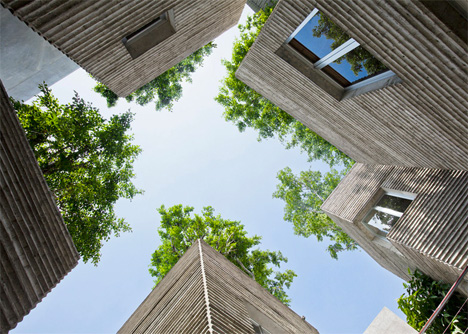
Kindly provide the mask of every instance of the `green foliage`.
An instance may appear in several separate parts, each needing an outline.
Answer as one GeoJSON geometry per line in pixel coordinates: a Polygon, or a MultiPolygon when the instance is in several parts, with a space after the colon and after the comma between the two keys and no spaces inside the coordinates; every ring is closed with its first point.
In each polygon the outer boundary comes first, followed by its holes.
{"type": "Polygon", "coordinates": [[[231,61],[223,60],[228,73],[222,82],[219,93],[215,100],[225,108],[224,115],[226,120],[234,123],[242,133],[248,126],[258,131],[260,140],[277,136],[279,140],[285,144],[287,148],[298,147],[308,154],[310,160],[320,159],[331,165],[341,164],[348,166],[352,165],[352,160],[333,146],[265,98],[236,78],[235,73],[258,35],[273,9],[270,7],[247,18],[246,25],[238,25],[241,33],[240,38],[235,41],[231,61]]]}
{"type": "MultiPolygon", "coordinates": [[[[416,270],[412,275],[409,269],[411,277],[407,284],[403,284],[406,289],[406,294],[403,294],[398,300],[398,307],[407,316],[407,323],[415,329],[420,331],[436,309],[449,290],[451,285],[438,281],[434,281],[428,276],[416,270]]],[[[440,314],[435,319],[431,326],[427,329],[426,333],[431,334],[442,334],[449,325],[450,333],[463,333],[468,326],[468,304],[465,304],[461,311],[456,315],[466,299],[456,291],[451,297],[440,314]]]]}
{"type": "Polygon", "coordinates": [[[57,204],[75,244],[84,261],[90,261],[95,264],[99,261],[101,246],[109,239],[111,234],[118,236],[120,232],[130,231],[129,225],[121,218],[115,216],[113,205],[120,198],[132,198],[141,192],[130,182],[134,176],[132,163],[141,151],[139,147],[131,144],[133,137],[126,133],[130,128],[133,115],[129,112],[119,115],[114,115],[108,122],[101,117],[98,110],[81,99],[76,92],[72,103],[63,105],[53,96],[51,91],[45,84],[39,86],[42,93],[30,106],[18,101],[12,101],[44,176],[50,188],[55,195],[57,204]]]}
{"type": "MultiPolygon", "coordinates": [[[[362,47],[359,46],[342,57],[335,61],[339,64],[345,59],[351,66],[352,71],[357,75],[363,68],[366,70],[369,75],[377,74],[388,69],[370,53],[362,47]]],[[[339,26],[334,23],[327,17],[323,13],[319,12],[319,18],[318,25],[311,30],[314,37],[318,37],[324,36],[328,39],[332,39],[334,41],[331,45],[331,49],[334,50],[350,39],[350,38],[339,26]]]]}
{"type": "Polygon", "coordinates": [[[156,285],[164,277],[196,239],[201,238],[220,253],[267,289],[281,301],[287,305],[290,301],[285,291],[285,287],[289,288],[296,274],[290,269],[283,272],[278,271],[274,272],[271,266],[280,267],[281,262],[287,262],[287,258],[279,252],[251,248],[260,244],[261,237],[255,235],[249,238],[241,222],[222,219],[220,215],[215,216],[213,207],[205,207],[200,215],[196,214],[190,215],[195,208],[181,205],[177,205],[166,209],[163,205],[158,210],[161,216],[161,224],[158,230],[162,243],[152,255],[150,273],[155,279],[156,285]]]}
{"type": "Polygon", "coordinates": [[[284,219],[289,222],[293,223],[295,234],[307,237],[315,235],[318,241],[322,241],[325,236],[335,243],[329,246],[327,250],[333,258],[338,259],[338,252],[345,250],[355,250],[358,244],[353,240],[339,227],[320,209],[324,201],[338,184],[346,171],[338,172],[333,169],[324,175],[317,171],[302,171],[299,176],[294,175],[288,166],[278,173],[277,177],[280,182],[277,186],[277,190],[273,195],[274,198],[280,198],[286,202],[284,219]]]}
{"type": "MultiPolygon", "coordinates": [[[[202,66],[205,57],[209,56],[216,46],[212,41],[195,52],[179,63],[126,97],[127,102],[133,101],[142,106],[146,105],[152,101],[155,101],[155,107],[157,111],[166,108],[172,112],[174,102],[178,101],[182,96],[182,81],[191,82],[191,75],[198,67],[202,66]]],[[[118,100],[118,96],[102,83],[97,83],[93,90],[106,98],[108,107],[114,107],[118,100]]]]}

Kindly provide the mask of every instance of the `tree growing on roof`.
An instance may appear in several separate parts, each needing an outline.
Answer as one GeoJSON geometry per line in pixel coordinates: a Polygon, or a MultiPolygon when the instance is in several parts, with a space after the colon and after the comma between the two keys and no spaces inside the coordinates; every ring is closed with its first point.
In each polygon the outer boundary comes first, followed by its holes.
{"type": "Polygon", "coordinates": [[[328,246],[327,250],[333,259],[337,259],[339,252],[347,250],[353,250],[357,249],[357,243],[352,239],[339,227],[321,210],[321,206],[325,200],[331,193],[338,184],[346,171],[339,172],[333,169],[331,171],[324,174],[318,171],[302,171],[298,176],[293,174],[291,168],[287,167],[278,172],[277,178],[280,182],[273,197],[284,200],[286,204],[284,209],[285,213],[284,219],[293,224],[295,234],[308,237],[314,234],[318,241],[323,241],[324,237],[328,238],[334,243],[328,246]]]}
{"type": "Polygon", "coordinates": [[[348,168],[353,162],[350,158],[281,109],[236,78],[235,73],[249,50],[258,36],[261,30],[272,11],[274,7],[268,7],[247,18],[246,25],[239,25],[241,34],[234,44],[231,61],[223,60],[223,63],[227,70],[227,75],[223,80],[219,95],[214,99],[224,107],[224,116],[226,120],[234,123],[241,132],[248,128],[253,128],[259,132],[259,140],[276,137],[288,148],[297,147],[308,154],[309,160],[321,160],[332,166],[341,164],[348,168]]]}
{"type": "MultiPolygon", "coordinates": [[[[407,283],[402,283],[407,292],[398,299],[398,307],[406,316],[407,323],[415,329],[420,331],[436,309],[451,287],[450,285],[433,279],[417,270],[413,273],[409,270],[411,278],[407,283]]],[[[426,333],[430,334],[451,333],[465,333],[468,326],[468,299],[456,291],[449,300],[442,311],[427,330],[426,333]]]]}
{"type": "Polygon", "coordinates": [[[215,216],[213,207],[206,207],[202,210],[201,215],[196,214],[192,215],[194,208],[180,205],[176,205],[167,209],[162,205],[158,210],[161,216],[161,222],[158,232],[162,243],[152,255],[150,273],[154,278],[157,285],[182,256],[185,252],[197,239],[201,238],[256,281],[281,301],[287,305],[291,302],[286,293],[285,288],[289,288],[296,274],[292,270],[274,271],[272,266],[280,267],[281,263],[287,261],[280,251],[261,250],[254,247],[260,244],[261,237],[256,235],[249,237],[242,224],[238,221],[226,220],[219,215],[215,216]]]}
{"type": "MultiPolygon", "coordinates": [[[[191,82],[191,75],[198,67],[202,66],[204,59],[211,54],[216,45],[212,42],[210,42],[156,78],[129,95],[125,99],[129,102],[134,101],[139,105],[143,106],[155,100],[155,109],[158,111],[166,108],[171,112],[175,102],[179,100],[182,96],[182,81],[191,82]]],[[[108,107],[112,107],[116,105],[119,97],[105,85],[101,83],[97,83],[93,90],[106,98],[108,107]]]]}
{"type": "Polygon", "coordinates": [[[120,232],[131,231],[130,227],[123,219],[115,216],[114,205],[119,198],[131,199],[141,192],[132,184],[133,172],[133,163],[141,150],[138,146],[132,144],[132,135],[128,133],[130,129],[133,115],[129,112],[113,116],[107,121],[100,115],[98,110],[75,94],[72,103],[63,105],[53,96],[51,90],[45,85],[40,85],[41,95],[30,105],[14,100],[12,102],[44,176],[51,190],[55,195],[57,205],[60,210],[74,243],[84,262],[98,263],[103,242],[108,240],[112,234],[118,236],[120,232]]]}
{"type": "Polygon", "coordinates": [[[234,44],[231,61],[222,61],[228,71],[228,75],[223,80],[223,85],[218,96],[214,99],[224,107],[224,115],[226,120],[235,123],[241,132],[249,127],[257,130],[259,134],[259,139],[276,137],[285,144],[287,148],[298,147],[308,155],[310,161],[315,160],[322,160],[330,166],[341,165],[345,168],[341,174],[333,170],[323,176],[318,172],[302,172],[300,176],[294,176],[288,167],[278,173],[278,178],[281,182],[273,196],[282,199],[286,202],[284,219],[294,224],[294,233],[307,237],[315,235],[320,242],[326,236],[335,243],[328,247],[328,251],[333,258],[337,258],[339,252],[345,250],[353,250],[357,248],[357,244],[328,217],[321,211],[320,206],[337,184],[347,170],[353,165],[354,161],[294,118],[236,78],[235,73],[249,50],[258,36],[262,28],[273,10],[272,6],[268,7],[248,18],[245,25],[239,25],[241,34],[234,44]]]}

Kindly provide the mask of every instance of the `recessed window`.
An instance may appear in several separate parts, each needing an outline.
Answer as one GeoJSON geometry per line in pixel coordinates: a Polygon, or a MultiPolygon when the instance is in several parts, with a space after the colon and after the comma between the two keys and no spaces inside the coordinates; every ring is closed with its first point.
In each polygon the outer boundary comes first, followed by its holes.
{"type": "Polygon", "coordinates": [[[305,74],[324,89],[329,91],[331,95],[340,100],[354,96],[395,83],[402,81],[383,64],[356,41],[348,35],[325,15],[315,9],[294,32],[277,52],[285,60],[305,74]],[[298,62],[287,48],[292,48],[312,64],[308,65],[315,71],[319,71],[327,76],[340,86],[341,90],[335,88],[324,82],[308,69],[298,62]]]}
{"type": "Polygon", "coordinates": [[[385,193],[379,200],[376,205],[372,208],[364,220],[365,223],[376,228],[385,233],[388,233],[392,227],[393,227],[409,206],[414,198],[414,196],[406,196],[402,194],[392,193],[385,193]]]}
{"type": "Polygon", "coordinates": [[[135,59],[149,50],[176,32],[175,26],[174,13],[173,9],[170,9],[159,16],[152,21],[139,28],[122,39],[122,42],[133,59],[135,59]]]}

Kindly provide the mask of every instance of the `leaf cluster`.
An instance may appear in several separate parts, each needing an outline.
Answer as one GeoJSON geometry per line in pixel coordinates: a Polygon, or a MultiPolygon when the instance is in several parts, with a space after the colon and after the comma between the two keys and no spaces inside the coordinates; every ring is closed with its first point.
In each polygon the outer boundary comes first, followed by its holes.
{"type": "Polygon", "coordinates": [[[274,7],[268,7],[247,18],[245,25],[239,25],[241,35],[234,43],[231,60],[222,60],[227,70],[227,75],[222,81],[222,85],[215,100],[224,107],[224,116],[226,121],[233,122],[241,132],[248,128],[253,128],[259,132],[259,140],[276,137],[288,148],[299,147],[308,154],[310,160],[322,160],[331,165],[342,164],[349,167],[352,160],[329,143],[306,127],[287,113],[236,78],[235,74],[245,56],[255,41],[274,7]]]}
{"type": "MultiPolygon", "coordinates": [[[[143,106],[155,100],[155,109],[159,111],[165,108],[172,112],[174,103],[178,101],[182,96],[182,81],[191,82],[191,75],[198,67],[202,66],[205,57],[209,56],[217,45],[212,42],[210,42],[153,80],[149,82],[132,93],[125,98],[129,102],[134,101],[139,105],[143,106]]],[[[98,82],[93,90],[98,93],[106,99],[108,107],[114,107],[117,103],[119,97],[105,85],[98,82]]]]}
{"type": "MultiPolygon", "coordinates": [[[[398,307],[407,317],[407,323],[415,329],[420,331],[431,316],[450,289],[450,285],[433,279],[417,270],[413,273],[408,269],[411,278],[408,282],[403,284],[407,292],[398,299],[398,307]]],[[[447,328],[453,333],[463,333],[468,327],[468,302],[462,308],[465,298],[456,291],[451,297],[440,314],[436,317],[431,325],[425,333],[432,334],[437,334],[444,333],[447,328]]]]}
{"type": "Polygon", "coordinates": [[[338,252],[346,250],[353,250],[357,249],[357,243],[352,239],[339,227],[321,210],[321,206],[326,199],[337,185],[345,174],[346,170],[339,172],[333,169],[323,175],[318,171],[302,171],[298,176],[293,174],[291,168],[287,167],[278,172],[277,178],[280,182],[273,197],[281,199],[286,202],[284,219],[292,223],[294,227],[295,234],[307,237],[315,235],[318,241],[323,241],[324,236],[329,239],[335,244],[330,245],[327,250],[334,259],[338,259],[338,252]]]}
{"type": "Polygon", "coordinates": [[[285,287],[289,288],[296,274],[290,269],[283,272],[273,270],[272,266],[280,268],[282,262],[287,262],[287,258],[280,252],[266,250],[252,249],[260,244],[261,238],[256,235],[249,237],[243,225],[238,221],[226,220],[215,214],[212,207],[204,207],[200,215],[196,214],[192,215],[194,208],[188,206],[176,205],[166,209],[163,205],[157,210],[162,217],[158,232],[162,242],[152,255],[149,272],[155,279],[156,285],[165,276],[178,260],[193,243],[200,238],[222,254],[230,261],[254,279],[284,303],[288,304],[290,300],[285,291],[285,287]]]}
{"type": "Polygon", "coordinates": [[[131,144],[133,137],[127,133],[130,128],[133,116],[130,112],[112,116],[108,121],[101,117],[98,110],[80,98],[76,92],[71,104],[61,105],[46,84],[39,86],[42,94],[30,105],[12,99],[15,109],[44,176],[51,190],[55,195],[56,201],[76,247],[85,262],[90,261],[95,264],[99,261],[101,248],[113,233],[116,237],[121,232],[131,231],[125,220],[115,215],[113,206],[119,198],[132,198],[141,192],[130,181],[134,177],[133,162],[141,151],[139,147],[131,144]]]}

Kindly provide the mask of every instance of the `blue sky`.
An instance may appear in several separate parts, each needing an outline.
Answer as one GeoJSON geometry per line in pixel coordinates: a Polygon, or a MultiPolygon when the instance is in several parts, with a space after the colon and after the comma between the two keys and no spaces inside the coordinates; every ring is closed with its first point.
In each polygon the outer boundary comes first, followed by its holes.
{"type": "MultiPolygon", "coordinates": [[[[291,308],[323,333],[362,333],[384,306],[404,317],[397,309],[396,300],[404,291],[400,279],[382,268],[363,251],[358,251],[342,254],[337,262],[326,253],[327,243],[295,236],[289,223],[283,221],[283,201],[271,198],[277,184],[276,175],[279,170],[289,165],[296,173],[310,168],[325,171],[327,167],[320,163],[309,164],[306,157],[297,150],[287,150],[276,140],[258,142],[256,132],[249,130],[240,134],[234,125],[223,120],[222,107],[213,100],[225,71],[220,62],[222,58],[230,58],[234,36],[239,33],[235,27],[215,40],[218,47],[193,76],[193,83],[184,85],[183,98],[176,104],[173,112],[156,112],[153,105],[142,107],[119,100],[118,107],[108,110],[103,99],[92,91],[94,81],[81,69],[51,87],[62,103],[70,101],[75,90],[85,99],[99,108],[105,117],[130,109],[137,114],[132,129],[135,134],[135,143],[142,147],[143,152],[135,164],[136,186],[144,189],[146,193],[130,201],[119,201],[116,206],[116,213],[127,220],[133,228],[133,233],[122,234],[119,238],[113,238],[103,247],[102,258],[98,266],[81,263],[10,333],[115,333],[151,291],[154,282],[148,272],[150,257],[160,242],[157,232],[159,217],[156,208],[163,204],[167,206],[181,204],[193,206],[198,213],[203,206],[211,205],[223,218],[242,221],[249,233],[263,236],[262,248],[281,251],[290,260],[284,268],[293,269],[298,275],[289,291],[292,301],[291,308]]],[[[251,11],[247,7],[242,18],[251,11]]]]}

